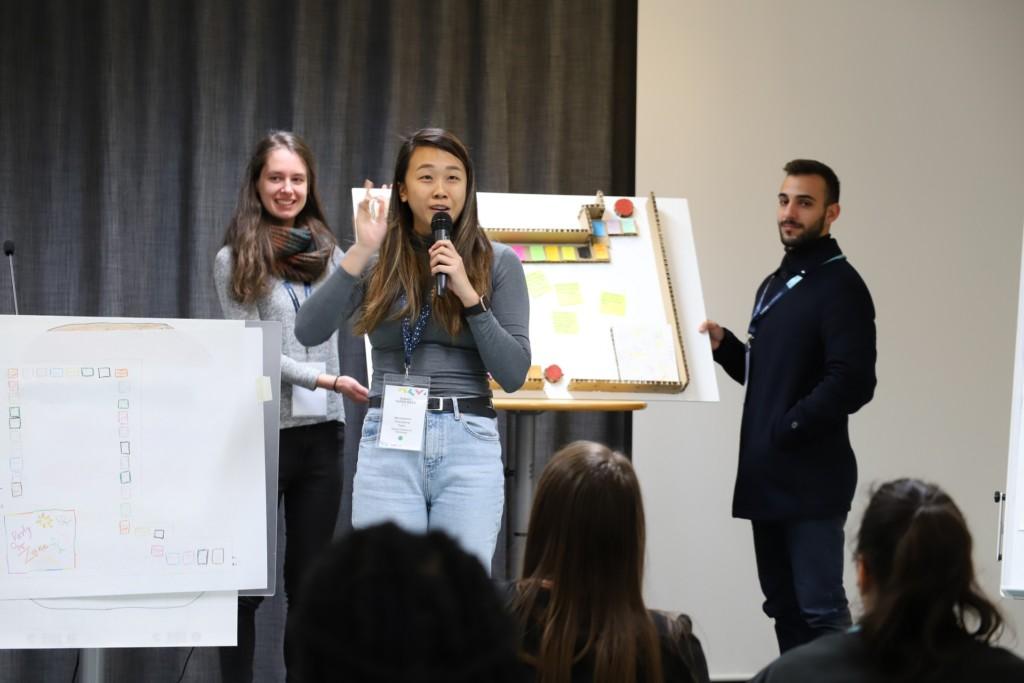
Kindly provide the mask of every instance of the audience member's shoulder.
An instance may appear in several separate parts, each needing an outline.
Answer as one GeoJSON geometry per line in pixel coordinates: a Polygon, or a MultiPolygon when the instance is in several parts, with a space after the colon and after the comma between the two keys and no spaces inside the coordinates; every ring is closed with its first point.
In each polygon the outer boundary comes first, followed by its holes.
{"type": "Polygon", "coordinates": [[[856,683],[873,680],[865,668],[865,659],[860,638],[854,633],[845,632],[824,636],[787,652],[770,664],[752,679],[750,683],[782,683],[791,682],[798,683],[811,680],[826,681],[830,683],[856,683]]]}
{"type": "Polygon", "coordinates": [[[693,632],[692,621],[688,615],[656,610],[649,610],[657,631],[661,645],[664,680],[670,683],[678,681],[706,683],[710,680],[708,667],[701,643],[693,632]]]}
{"type": "Polygon", "coordinates": [[[965,674],[970,673],[972,678],[992,683],[1015,682],[1024,681],[1024,660],[1008,650],[1001,647],[993,646],[973,640],[971,645],[963,657],[965,674]]]}

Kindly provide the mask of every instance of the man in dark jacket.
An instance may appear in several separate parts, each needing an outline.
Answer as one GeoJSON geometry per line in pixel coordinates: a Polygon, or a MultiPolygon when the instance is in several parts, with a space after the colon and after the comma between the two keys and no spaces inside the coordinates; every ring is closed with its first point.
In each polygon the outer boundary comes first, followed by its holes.
{"type": "Polygon", "coordinates": [[[785,166],[786,175],[778,196],[777,222],[785,253],[782,263],[757,289],[746,345],[729,330],[710,320],[700,326],[710,337],[715,359],[732,378],[746,386],[732,514],[752,521],[759,579],[765,598],[764,611],[773,620],[781,652],[829,632],[846,628],[852,623],[842,581],[844,554],[844,525],[857,482],[856,464],[848,433],[848,416],[871,400],[875,385],[876,340],[873,304],[867,287],[828,232],[840,213],[838,178],[828,166],[812,160],[794,160],[785,166]]]}

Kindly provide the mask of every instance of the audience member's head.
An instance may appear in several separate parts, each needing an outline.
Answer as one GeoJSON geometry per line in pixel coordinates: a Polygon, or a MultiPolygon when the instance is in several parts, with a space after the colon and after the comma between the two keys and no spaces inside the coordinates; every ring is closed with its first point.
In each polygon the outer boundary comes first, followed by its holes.
{"type": "Polygon", "coordinates": [[[523,571],[514,608],[527,633],[535,633],[537,642],[524,648],[523,659],[537,669],[538,681],[569,681],[573,663],[586,657],[592,660],[595,680],[634,681],[639,670],[660,681],[661,665],[657,633],[643,603],[641,592],[645,545],[645,522],[639,483],[628,458],[597,443],[579,440],[556,453],[543,471],[536,489],[528,530],[523,571]]]}
{"type": "Polygon", "coordinates": [[[359,683],[437,683],[514,681],[518,672],[514,628],[493,585],[479,561],[442,533],[432,532],[424,536],[407,533],[391,523],[353,532],[326,551],[309,574],[300,600],[289,616],[289,639],[297,645],[297,669],[301,681],[349,681],[359,683]]]}
{"type": "Polygon", "coordinates": [[[882,670],[915,680],[941,667],[954,646],[970,637],[988,643],[999,631],[1003,622],[997,609],[981,592],[976,584],[972,558],[972,540],[962,513],[948,495],[937,486],[914,479],[899,479],[881,485],[873,494],[864,515],[857,538],[856,555],[858,578],[865,609],[861,627],[869,652],[882,670]]]}

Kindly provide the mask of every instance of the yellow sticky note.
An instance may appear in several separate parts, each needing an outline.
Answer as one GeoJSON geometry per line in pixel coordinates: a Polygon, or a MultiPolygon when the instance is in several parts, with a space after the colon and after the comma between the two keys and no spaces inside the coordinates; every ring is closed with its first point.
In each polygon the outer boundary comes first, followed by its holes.
{"type": "Polygon", "coordinates": [[[574,312],[559,311],[553,313],[553,319],[554,329],[557,334],[571,335],[575,335],[579,333],[579,325],[576,313],[574,312]]]}
{"type": "Polygon", "coordinates": [[[602,292],[601,297],[601,313],[605,315],[625,316],[626,312],[626,298],[624,294],[608,292],[602,292]]]}
{"type": "Polygon", "coordinates": [[[533,270],[526,274],[526,280],[529,293],[531,297],[536,298],[540,297],[548,293],[552,289],[544,272],[539,270],[533,270]]]}
{"type": "Polygon", "coordinates": [[[562,261],[577,261],[577,252],[576,247],[572,246],[562,246],[561,251],[562,261]]]}
{"type": "Polygon", "coordinates": [[[574,306],[582,303],[582,297],[580,285],[577,283],[560,283],[555,286],[559,306],[574,306]]]}

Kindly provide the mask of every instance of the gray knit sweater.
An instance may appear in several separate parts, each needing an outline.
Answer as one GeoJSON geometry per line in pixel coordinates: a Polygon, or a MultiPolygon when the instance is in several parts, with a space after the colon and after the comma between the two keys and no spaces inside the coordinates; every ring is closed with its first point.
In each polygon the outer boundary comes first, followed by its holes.
{"type": "MultiPolygon", "coordinates": [[[[453,338],[431,318],[413,355],[410,374],[431,377],[430,394],[442,396],[489,396],[488,373],[508,392],[516,391],[525,380],[531,359],[529,336],[529,298],[523,268],[516,254],[507,245],[492,243],[494,250],[491,278],[491,310],[468,318],[459,335],[453,338]]],[[[363,304],[364,282],[339,267],[301,310],[295,328],[296,336],[306,343],[318,343],[335,333],[339,326],[363,304]]],[[[372,347],[373,373],[370,394],[378,397],[383,391],[383,374],[404,372],[404,355],[400,320],[386,320],[369,334],[372,347]]]]}
{"type": "MultiPolygon", "coordinates": [[[[344,411],[341,396],[335,392],[327,391],[327,417],[292,417],[292,384],[311,389],[315,388],[318,372],[314,369],[300,364],[304,362],[322,362],[326,364],[325,374],[339,375],[339,358],[336,332],[320,344],[307,348],[297,340],[294,333],[296,314],[293,302],[281,280],[269,275],[269,292],[254,304],[244,305],[237,301],[230,292],[232,261],[232,249],[224,245],[216,255],[214,270],[215,285],[224,317],[228,319],[249,320],[273,320],[282,322],[281,390],[280,427],[284,428],[314,424],[330,420],[344,422],[344,411]]],[[[333,256],[327,267],[327,273],[311,286],[314,293],[336,269],[344,253],[336,247],[333,256]]],[[[301,304],[305,299],[304,284],[295,282],[291,287],[301,304]]]]}

